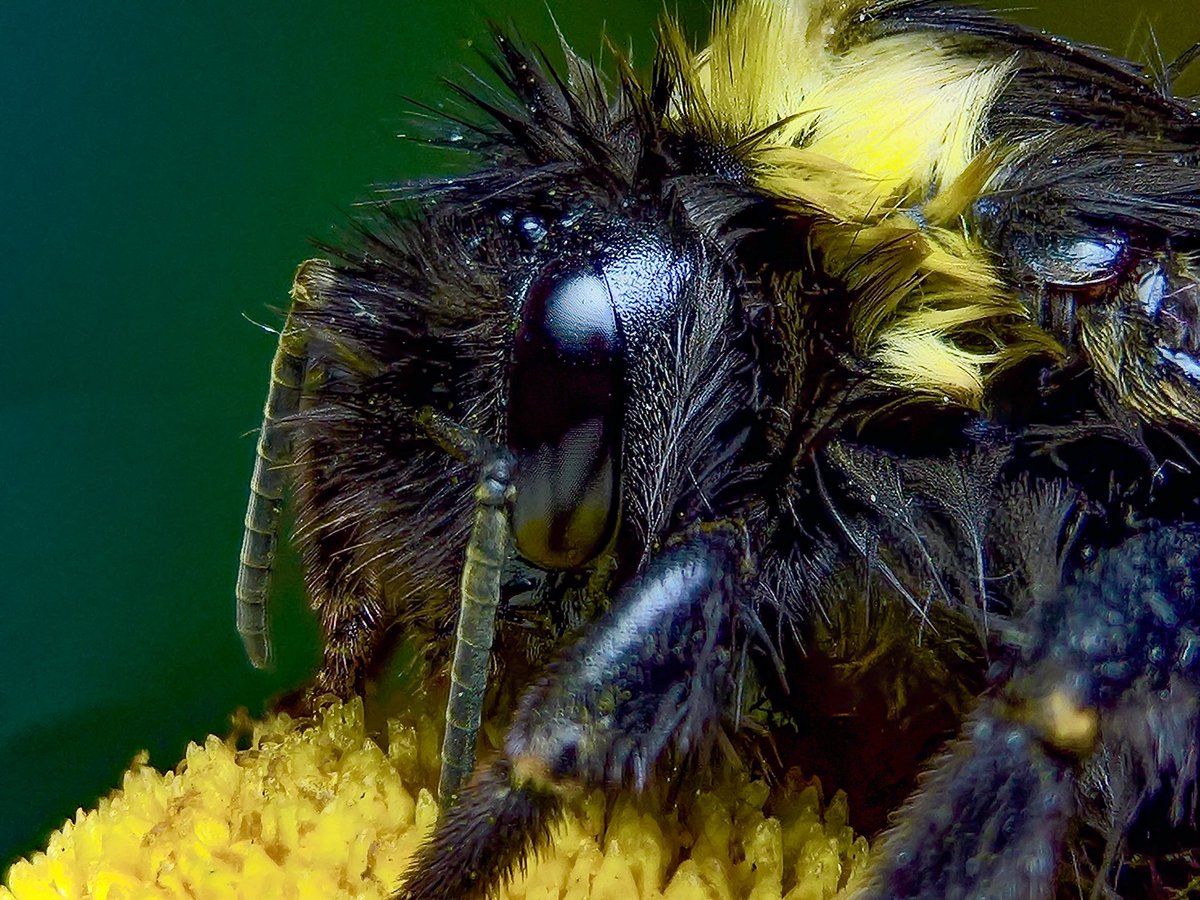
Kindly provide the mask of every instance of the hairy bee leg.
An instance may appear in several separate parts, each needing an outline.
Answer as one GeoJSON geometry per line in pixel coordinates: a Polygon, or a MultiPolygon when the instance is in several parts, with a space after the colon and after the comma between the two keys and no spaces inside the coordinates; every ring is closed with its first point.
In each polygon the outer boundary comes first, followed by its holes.
{"type": "Polygon", "coordinates": [[[282,423],[299,412],[307,365],[308,333],[295,325],[295,312],[311,302],[309,285],[318,270],[325,271],[329,266],[321,260],[308,260],[297,269],[291,292],[291,303],[272,362],[270,382],[257,444],[255,464],[251,479],[236,586],[236,626],[247,654],[254,667],[265,668],[271,660],[268,612],[269,590],[286,479],[285,470],[293,461],[291,432],[282,423]]]}
{"type": "Polygon", "coordinates": [[[304,699],[311,710],[323,696],[331,695],[344,700],[363,693],[364,673],[368,665],[375,657],[375,652],[386,632],[386,627],[381,627],[381,617],[375,604],[347,603],[325,611],[322,623],[325,647],[321,666],[304,699]]]}
{"type": "Polygon", "coordinates": [[[986,710],[969,721],[964,735],[935,766],[909,805],[901,811],[897,827],[884,839],[882,864],[874,874],[875,883],[861,898],[923,898],[927,900],[985,897],[1039,898],[1052,896],[1056,869],[1072,808],[1073,777],[1070,762],[1051,756],[1028,727],[1008,721],[994,710],[986,710]]]}
{"type": "Polygon", "coordinates": [[[989,701],[969,722],[963,737],[939,760],[882,845],[882,860],[866,898],[1050,897],[1054,893],[1058,862],[1074,807],[1074,789],[1081,766],[1102,742],[1140,767],[1137,802],[1164,783],[1196,777],[1193,747],[1200,719],[1195,698],[1200,694],[1200,531],[1166,527],[1125,541],[1030,614],[1029,643],[1002,697],[989,701]]]}
{"type": "Polygon", "coordinates": [[[673,746],[681,754],[700,747],[728,700],[723,694],[731,687],[729,631],[741,588],[745,555],[737,535],[730,529],[715,527],[699,532],[662,552],[619,594],[610,610],[575,644],[565,650],[521,700],[501,758],[477,772],[461,792],[459,803],[444,812],[429,842],[419,852],[397,897],[407,900],[484,897],[544,841],[561,804],[583,788],[600,785],[644,787],[662,754],[673,746]]]}

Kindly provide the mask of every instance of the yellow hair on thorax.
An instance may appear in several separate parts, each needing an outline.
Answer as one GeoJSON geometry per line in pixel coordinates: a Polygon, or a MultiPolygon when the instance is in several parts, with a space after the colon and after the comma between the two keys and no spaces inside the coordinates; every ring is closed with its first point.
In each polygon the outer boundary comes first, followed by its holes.
{"type": "Polygon", "coordinates": [[[808,150],[833,158],[873,179],[876,189],[859,199],[864,214],[879,203],[918,203],[962,174],[978,151],[978,135],[983,115],[1011,66],[1007,61],[983,62],[957,57],[946,49],[931,45],[928,36],[900,35],[871,42],[848,53],[837,65],[835,75],[805,99],[806,112],[813,120],[807,134],[800,135],[808,150]]]}
{"type": "Polygon", "coordinates": [[[692,82],[718,120],[734,138],[776,126],[803,109],[805,98],[828,78],[833,59],[827,47],[837,10],[845,4],[820,0],[745,0],[731,7],[717,7],[709,46],[693,56],[692,82]]]}
{"type": "Polygon", "coordinates": [[[1000,165],[1003,154],[983,144],[981,127],[992,102],[1012,70],[1012,59],[974,54],[948,36],[914,33],[854,39],[864,4],[813,0],[746,0],[718,13],[709,46],[691,53],[675,28],[668,26],[663,40],[679,71],[676,109],[680,119],[708,132],[716,142],[736,149],[754,187],[793,206],[798,217],[812,222],[807,232],[819,268],[846,288],[855,351],[874,364],[877,380],[905,391],[944,396],[974,407],[982,402],[990,374],[1031,354],[1057,352],[1053,341],[1029,321],[1026,309],[1001,281],[985,249],[969,238],[963,216],[1000,165]]]}

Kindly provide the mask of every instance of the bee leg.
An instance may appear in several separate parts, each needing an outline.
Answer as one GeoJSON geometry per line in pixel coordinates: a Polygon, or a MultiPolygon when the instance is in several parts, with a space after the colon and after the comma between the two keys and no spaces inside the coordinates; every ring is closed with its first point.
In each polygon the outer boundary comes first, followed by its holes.
{"type": "Polygon", "coordinates": [[[995,708],[986,708],[967,722],[964,734],[935,765],[884,841],[882,859],[870,888],[861,898],[925,898],[929,900],[984,897],[1038,898],[1052,897],[1057,864],[1072,811],[1073,772],[1071,762],[1049,753],[1028,726],[1009,720],[995,708]]]}
{"type": "Polygon", "coordinates": [[[1127,540],[1030,612],[1026,644],[1010,681],[969,720],[962,736],[935,765],[882,844],[881,862],[864,897],[915,898],[999,897],[1040,898],[1053,896],[1060,856],[1075,809],[1075,786],[1083,766],[1102,744],[1111,758],[1131,760],[1133,805],[1172,783],[1177,794],[1196,779],[1194,746],[1200,715],[1200,531],[1166,526],[1127,540]]]}
{"type": "Polygon", "coordinates": [[[387,626],[381,624],[374,607],[367,608],[355,603],[345,602],[336,606],[328,604],[321,606],[324,653],[320,667],[310,683],[277,696],[271,700],[271,708],[298,718],[308,718],[332,698],[347,700],[364,694],[366,674],[387,632],[387,626]]]}
{"type": "Polygon", "coordinates": [[[322,626],[324,637],[324,652],[322,664],[309,691],[314,700],[328,694],[344,700],[363,693],[363,680],[368,666],[376,657],[376,650],[387,629],[381,625],[377,604],[347,603],[324,610],[322,626]]]}
{"type": "Polygon", "coordinates": [[[730,624],[741,591],[744,551],[734,530],[714,525],[668,547],[619,593],[612,606],[577,643],[563,651],[521,699],[500,759],[477,771],[439,821],[429,842],[419,852],[397,897],[409,900],[483,897],[544,841],[562,803],[592,786],[646,785],[656,764],[670,747],[683,754],[696,749],[711,735],[733,680],[728,649],[730,624]]]}

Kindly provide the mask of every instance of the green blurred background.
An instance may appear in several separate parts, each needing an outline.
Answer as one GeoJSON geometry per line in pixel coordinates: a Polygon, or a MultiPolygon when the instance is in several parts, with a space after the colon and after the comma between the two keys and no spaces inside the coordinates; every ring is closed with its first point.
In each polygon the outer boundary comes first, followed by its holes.
{"type": "MultiPolygon", "coordinates": [[[[274,340],[247,319],[277,324],[293,270],[310,253],[309,238],[330,236],[372,184],[453,169],[463,161],[395,138],[407,128],[405,96],[434,104],[447,95],[439,80],[477,62],[487,18],[516,22],[527,39],[555,46],[546,0],[321,3],[317,1],[44,3],[9,0],[0,5],[0,222],[8,260],[0,284],[0,331],[9,343],[0,412],[0,865],[43,844],[47,831],[112,788],[137,750],[148,749],[155,765],[172,766],[188,741],[224,729],[238,705],[260,713],[267,697],[302,682],[317,660],[317,636],[303,603],[295,559],[285,555],[274,601],[278,668],[265,674],[250,669],[233,629],[232,593],[248,474],[274,340]]],[[[1169,58],[1200,37],[1196,0],[1163,0],[1134,14],[1126,2],[1045,2],[1046,9],[1014,12],[1027,21],[1145,58],[1151,22],[1169,58]]],[[[602,29],[644,61],[659,3],[621,0],[595,6],[549,0],[561,29],[582,52],[596,52],[602,29]]],[[[681,0],[678,11],[696,31],[707,27],[708,3],[681,0]]]]}

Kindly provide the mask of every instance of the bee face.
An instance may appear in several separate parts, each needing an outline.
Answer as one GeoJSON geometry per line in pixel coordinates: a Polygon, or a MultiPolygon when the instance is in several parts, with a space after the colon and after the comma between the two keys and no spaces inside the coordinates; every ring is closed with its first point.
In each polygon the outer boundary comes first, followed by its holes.
{"type": "MultiPolygon", "coordinates": [[[[1172,717],[1172,735],[1200,725],[1177,705],[1158,710],[1144,685],[1194,681],[1193,656],[1164,649],[1196,621],[1193,549],[1200,499],[1195,254],[1200,251],[1200,136],[1190,111],[1119,62],[962,8],[919,3],[745,2],[723,14],[709,47],[694,51],[668,23],[649,80],[624,70],[616,89],[570,52],[561,76],[499,35],[496,69],[514,99],[508,107],[462,92],[477,111],[478,171],[384,199],[353,241],[299,270],[271,381],[239,582],[239,624],[253,658],[266,657],[266,581],[284,472],[292,472],[309,589],[327,638],[314,695],[358,691],[390,629],[414,639],[450,681],[442,820],[404,888],[416,900],[487,890],[529,852],[577,785],[642,787],[666,771],[686,771],[740,724],[749,697],[768,708],[781,743],[810,729],[805,668],[851,679],[847,692],[886,720],[875,769],[888,768],[890,743],[943,740],[993,672],[991,691],[885,842],[875,895],[929,897],[949,883],[965,895],[1016,879],[1032,897],[1049,892],[1082,771],[1128,754],[1149,760],[1154,742],[1127,719],[1172,717]],[[519,693],[502,755],[469,777],[484,697],[519,693]],[[518,665],[513,631],[540,636],[518,665]],[[1047,800],[1037,816],[1015,809],[1033,793],[1047,800]],[[1136,588],[1159,597],[1149,605],[1118,600],[1136,588]],[[977,846],[979,834],[1004,834],[1002,850],[977,846]]],[[[1152,794],[1153,777],[1105,769],[1118,782],[1105,813],[1081,817],[1086,828],[1152,794]]],[[[916,781],[910,764],[879,820],[916,781]]]]}
{"type": "Polygon", "coordinates": [[[512,536],[520,572],[580,572],[639,565],[684,505],[693,504],[727,459],[732,436],[724,423],[750,406],[744,329],[737,322],[738,278],[717,238],[690,218],[666,158],[652,177],[637,172],[647,144],[626,114],[606,112],[603,124],[617,159],[599,163],[569,159],[572,169],[531,178],[524,168],[499,167],[477,184],[451,184],[420,201],[407,219],[385,218],[334,266],[314,262],[298,275],[293,325],[307,340],[305,406],[289,427],[301,465],[299,531],[307,536],[326,590],[343,590],[348,573],[389,608],[397,595],[419,591],[453,601],[469,519],[471,471],[439,448],[416,422],[426,409],[451,418],[511,455],[513,464],[512,536]]]}

